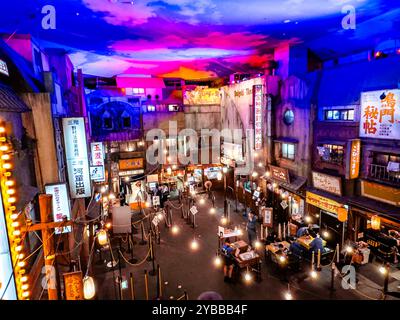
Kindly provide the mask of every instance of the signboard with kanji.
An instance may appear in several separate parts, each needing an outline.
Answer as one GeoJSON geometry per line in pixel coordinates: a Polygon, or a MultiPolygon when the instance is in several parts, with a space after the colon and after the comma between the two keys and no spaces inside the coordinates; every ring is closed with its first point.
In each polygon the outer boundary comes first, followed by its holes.
{"type": "Polygon", "coordinates": [[[254,137],[255,141],[254,142],[254,149],[259,151],[262,147],[262,118],[263,110],[262,112],[263,94],[263,86],[261,85],[255,85],[253,90],[254,110],[254,131],[255,129],[254,137]]]}
{"type": "Polygon", "coordinates": [[[360,129],[360,137],[383,139],[400,139],[400,91],[398,88],[393,90],[386,90],[367,92],[363,92],[361,96],[361,106],[360,129]]]}
{"type": "Polygon", "coordinates": [[[67,164],[70,193],[72,198],[82,198],[91,196],[91,186],[89,165],[84,119],[82,118],[63,118],[63,127],[65,147],[65,151],[67,164]]]}
{"type": "MultiPolygon", "coordinates": [[[[71,216],[69,200],[68,196],[67,187],[65,183],[61,183],[59,184],[50,184],[45,186],[45,190],[46,194],[52,195],[52,204],[53,218],[54,222],[59,222],[63,221],[64,217],[69,221],[71,216]]],[[[62,233],[71,232],[71,226],[67,226],[62,228],[55,228],[55,233],[58,234],[62,233]]]]}
{"type": "Polygon", "coordinates": [[[65,299],[68,300],[84,300],[83,285],[82,272],[80,271],[76,271],[78,272],[64,273],[63,275],[64,279],[65,295],[65,299]]]}

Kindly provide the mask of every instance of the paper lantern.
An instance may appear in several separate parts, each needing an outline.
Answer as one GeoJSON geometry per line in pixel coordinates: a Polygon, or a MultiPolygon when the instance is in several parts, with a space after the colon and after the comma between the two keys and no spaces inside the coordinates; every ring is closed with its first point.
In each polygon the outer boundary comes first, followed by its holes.
{"type": "Polygon", "coordinates": [[[338,219],[340,222],[344,222],[347,221],[348,217],[348,213],[346,209],[344,208],[339,208],[338,211],[338,219]]]}
{"type": "Polygon", "coordinates": [[[86,276],[83,280],[83,284],[84,298],[88,300],[93,298],[95,295],[95,286],[93,278],[89,276],[86,276]]]}
{"type": "Polygon", "coordinates": [[[375,215],[371,217],[371,228],[374,230],[380,230],[381,219],[380,218],[378,215],[375,215]]]}
{"type": "Polygon", "coordinates": [[[99,244],[99,245],[103,246],[107,244],[108,242],[107,232],[103,229],[99,231],[97,235],[98,240],[99,244]]]}

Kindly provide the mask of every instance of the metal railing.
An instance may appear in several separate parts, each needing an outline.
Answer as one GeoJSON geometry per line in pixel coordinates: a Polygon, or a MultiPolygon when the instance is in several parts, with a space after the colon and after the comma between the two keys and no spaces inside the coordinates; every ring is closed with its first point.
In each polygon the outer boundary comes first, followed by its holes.
{"type": "Polygon", "coordinates": [[[396,184],[400,184],[400,172],[397,173],[393,172],[388,172],[386,166],[378,165],[374,164],[370,164],[368,174],[369,177],[373,178],[378,180],[391,182],[396,184]]]}

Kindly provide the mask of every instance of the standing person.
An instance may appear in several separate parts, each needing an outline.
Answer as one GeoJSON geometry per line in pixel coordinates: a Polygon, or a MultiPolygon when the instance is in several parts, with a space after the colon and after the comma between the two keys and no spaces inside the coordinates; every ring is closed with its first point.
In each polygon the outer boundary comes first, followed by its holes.
{"type": "Polygon", "coordinates": [[[248,238],[250,246],[253,246],[253,243],[256,239],[256,225],[257,219],[253,211],[250,211],[248,215],[248,219],[246,228],[248,233],[248,238]]]}
{"type": "Polygon", "coordinates": [[[234,249],[231,245],[229,239],[230,238],[226,238],[224,244],[222,248],[222,251],[224,255],[224,282],[229,282],[232,280],[233,266],[234,261],[233,258],[233,253],[234,249]]]}

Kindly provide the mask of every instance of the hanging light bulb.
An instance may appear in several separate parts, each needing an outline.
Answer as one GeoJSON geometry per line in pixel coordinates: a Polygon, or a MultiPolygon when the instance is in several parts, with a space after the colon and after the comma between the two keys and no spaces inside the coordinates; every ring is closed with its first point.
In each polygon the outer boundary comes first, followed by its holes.
{"type": "Polygon", "coordinates": [[[211,214],[215,214],[216,213],[216,209],[212,207],[211,209],[210,207],[209,213],[211,214]]]}
{"type": "Polygon", "coordinates": [[[220,256],[216,256],[214,260],[214,265],[218,267],[221,266],[222,262],[222,260],[220,256]]]}
{"type": "Polygon", "coordinates": [[[254,178],[258,176],[258,174],[255,170],[252,174],[253,179],[254,178]]]}
{"type": "Polygon", "coordinates": [[[256,241],[255,241],[254,245],[256,249],[260,249],[262,246],[261,242],[258,240],[256,241]]]}
{"type": "Polygon", "coordinates": [[[386,266],[382,266],[379,268],[379,272],[384,275],[388,272],[387,271],[385,267],[386,266]]]}
{"type": "Polygon", "coordinates": [[[190,245],[191,249],[194,250],[194,251],[198,249],[199,245],[196,239],[193,239],[190,245]]]}
{"type": "Polygon", "coordinates": [[[310,216],[306,216],[305,218],[305,222],[307,223],[311,223],[312,219],[310,216]]]}
{"type": "Polygon", "coordinates": [[[107,232],[103,229],[102,229],[97,233],[97,237],[98,239],[99,245],[104,246],[107,244],[108,244],[108,237],[107,232]]]}
{"type": "Polygon", "coordinates": [[[157,218],[160,220],[164,219],[163,218],[163,214],[161,212],[157,214],[157,218]]]}
{"type": "Polygon", "coordinates": [[[109,229],[111,228],[112,224],[109,220],[105,225],[106,228],[109,229]]]}
{"type": "Polygon", "coordinates": [[[312,279],[316,279],[318,276],[317,272],[314,270],[313,269],[310,273],[310,275],[312,279]]]}
{"type": "Polygon", "coordinates": [[[205,203],[205,201],[202,197],[199,201],[200,206],[201,205],[204,205],[205,203]]]}
{"type": "Polygon", "coordinates": [[[178,234],[179,232],[179,227],[175,225],[173,226],[172,226],[171,230],[174,235],[178,234]]]}
{"type": "Polygon", "coordinates": [[[252,276],[249,271],[246,271],[245,275],[244,276],[244,280],[248,283],[252,280],[252,276]]]}
{"type": "Polygon", "coordinates": [[[270,177],[271,173],[268,171],[266,171],[265,174],[266,177],[270,177]]]}
{"type": "Polygon", "coordinates": [[[226,217],[222,217],[221,220],[221,224],[223,225],[227,224],[227,218],[226,217]]]}
{"type": "Polygon", "coordinates": [[[325,230],[323,233],[323,237],[325,238],[328,238],[329,236],[329,232],[325,230]]]}
{"type": "Polygon", "coordinates": [[[350,254],[351,253],[353,252],[353,248],[350,246],[346,246],[346,252],[350,254]]]}
{"type": "Polygon", "coordinates": [[[223,170],[222,168],[223,173],[227,173],[228,169],[227,167],[223,167],[223,170]]]}
{"type": "Polygon", "coordinates": [[[285,299],[288,300],[292,300],[293,298],[293,297],[290,291],[287,291],[285,294],[285,299]]]}
{"type": "Polygon", "coordinates": [[[87,301],[88,300],[92,299],[95,295],[95,286],[93,278],[89,276],[85,276],[83,280],[83,285],[84,297],[87,301]]]}

